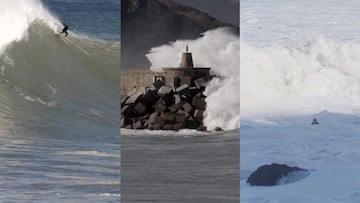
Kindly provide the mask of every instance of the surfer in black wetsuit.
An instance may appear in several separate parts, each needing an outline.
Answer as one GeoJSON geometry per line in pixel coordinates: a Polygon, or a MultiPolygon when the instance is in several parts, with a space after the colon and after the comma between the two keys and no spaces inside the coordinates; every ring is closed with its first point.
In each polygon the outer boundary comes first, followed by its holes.
{"type": "Polygon", "coordinates": [[[65,24],[64,23],[64,27],[62,31],[62,32],[59,33],[65,33],[65,36],[68,36],[68,32],[67,31],[69,28],[69,26],[65,24]]]}

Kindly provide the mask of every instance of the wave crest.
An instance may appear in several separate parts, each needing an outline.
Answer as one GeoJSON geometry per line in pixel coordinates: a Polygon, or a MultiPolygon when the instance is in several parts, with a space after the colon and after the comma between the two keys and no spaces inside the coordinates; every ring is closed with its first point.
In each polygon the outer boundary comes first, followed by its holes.
{"type": "Polygon", "coordinates": [[[47,10],[41,2],[40,0],[13,0],[9,1],[2,1],[0,9],[0,55],[4,50],[11,42],[18,41],[22,39],[27,36],[27,31],[31,24],[36,20],[40,20],[46,23],[49,27],[55,31],[60,24],[56,17],[47,10]]]}
{"type": "Polygon", "coordinates": [[[249,118],[261,116],[294,115],[313,113],[324,111],[343,113],[360,113],[360,103],[356,101],[360,100],[360,45],[352,42],[338,42],[322,37],[320,37],[312,41],[299,46],[271,45],[262,46],[249,44],[241,40],[240,43],[241,51],[240,64],[241,68],[240,75],[240,79],[241,89],[240,94],[242,118],[249,118]]]}

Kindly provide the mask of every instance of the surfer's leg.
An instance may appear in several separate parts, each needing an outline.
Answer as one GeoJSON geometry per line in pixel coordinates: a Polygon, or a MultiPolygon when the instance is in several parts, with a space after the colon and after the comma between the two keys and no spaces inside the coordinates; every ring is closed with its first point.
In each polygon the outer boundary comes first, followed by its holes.
{"type": "Polygon", "coordinates": [[[68,36],[68,32],[66,30],[65,32],[65,36],[68,36]]]}

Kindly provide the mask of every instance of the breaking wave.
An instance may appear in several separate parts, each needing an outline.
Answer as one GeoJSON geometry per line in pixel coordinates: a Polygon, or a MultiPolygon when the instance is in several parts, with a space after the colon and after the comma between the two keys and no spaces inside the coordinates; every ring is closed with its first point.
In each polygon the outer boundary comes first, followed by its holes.
{"type": "MultiPolygon", "coordinates": [[[[5,30],[0,30],[0,90],[2,94],[0,98],[0,124],[4,125],[10,123],[18,128],[49,134],[63,133],[80,134],[90,134],[107,133],[96,129],[97,127],[88,128],[85,119],[101,127],[111,126],[118,126],[119,120],[119,82],[120,46],[119,42],[109,42],[78,35],[71,32],[68,37],[57,34],[62,26],[58,19],[44,7],[40,0],[13,0],[4,2],[0,8],[0,23],[5,30]],[[84,121],[83,125],[68,128],[74,121],[84,121]]],[[[14,133],[6,130],[2,133],[14,133]]]]}
{"type": "Polygon", "coordinates": [[[339,42],[322,37],[320,37],[312,41],[297,46],[273,45],[252,45],[242,40],[240,41],[241,53],[240,61],[241,71],[240,77],[241,85],[240,97],[241,101],[241,112],[242,118],[247,119],[259,117],[288,116],[306,114],[311,114],[325,111],[337,113],[345,113],[356,114],[360,113],[360,44],[345,41],[339,42]]]}

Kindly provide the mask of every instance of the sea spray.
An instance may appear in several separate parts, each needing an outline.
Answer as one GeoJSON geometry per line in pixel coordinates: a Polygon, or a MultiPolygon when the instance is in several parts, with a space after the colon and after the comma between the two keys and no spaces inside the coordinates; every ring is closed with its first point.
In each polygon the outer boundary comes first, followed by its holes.
{"type": "Polygon", "coordinates": [[[239,36],[233,33],[227,28],[220,28],[203,33],[203,37],[193,40],[180,40],[161,46],[152,48],[146,56],[151,63],[151,69],[156,71],[164,67],[179,67],[177,63],[181,58],[181,54],[185,49],[186,45],[189,45],[190,52],[193,53],[194,66],[199,67],[211,67],[214,74],[222,77],[212,81],[207,85],[206,96],[207,107],[205,114],[204,122],[208,129],[212,130],[216,127],[220,127],[225,130],[239,128],[240,122],[240,105],[239,88],[240,81],[239,54],[239,36]]]}
{"type": "Polygon", "coordinates": [[[9,1],[2,1],[0,8],[0,55],[4,50],[10,43],[14,41],[18,41],[22,39],[27,36],[27,31],[31,24],[36,20],[40,20],[47,24],[51,29],[56,30],[60,24],[56,17],[47,10],[43,5],[40,0],[13,0],[9,1]]]}
{"type": "Polygon", "coordinates": [[[358,113],[360,110],[360,81],[360,44],[349,42],[339,42],[322,37],[316,39],[299,45],[286,46],[282,45],[254,45],[240,40],[241,53],[240,60],[241,72],[240,77],[241,89],[240,94],[242,119],[250,119],[262,117],[268,117],[294,115],[311,114],[327,110],[327,111],[341,113],[358,113]]]}

